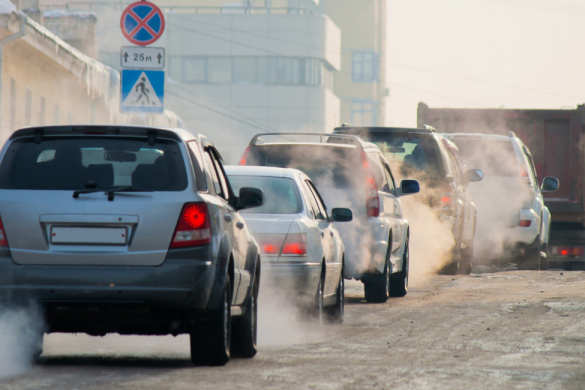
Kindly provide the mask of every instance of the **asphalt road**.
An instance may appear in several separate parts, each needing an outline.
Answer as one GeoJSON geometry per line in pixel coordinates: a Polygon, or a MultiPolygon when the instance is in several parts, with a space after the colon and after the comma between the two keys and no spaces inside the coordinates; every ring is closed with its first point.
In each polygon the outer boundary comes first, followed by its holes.
{"type": "Polygon", "coordinates": [[[547,271],[542,272],[512,271],[501,273],[464,276],[434,276],[413,286],[406,298],[392,299],[384,304],[368,304],[364,302],[361,282],[347,283],[346,322],[340,326],[327,326],[319,330],[312,324],[300,322],[287,306],[264,298],[260,327],[261,336],[259,353],[253,360],[233,359],[223,368],[195,368],[189,363],[188,337],[125,337],[114,335],[98,338],[81,335],[48,335],[45,340],[45,351],[39,361],[25,373],[0,379],[0,389],[141,389],[404,389],[585,389],[585,272],[547,271]]]}

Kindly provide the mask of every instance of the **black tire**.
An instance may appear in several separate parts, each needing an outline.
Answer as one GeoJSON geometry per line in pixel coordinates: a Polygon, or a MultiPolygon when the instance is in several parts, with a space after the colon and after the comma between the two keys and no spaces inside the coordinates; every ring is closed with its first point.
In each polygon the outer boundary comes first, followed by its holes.
{"type": "Polygon", "coordinates": [[[527,248],[525,255],[519,262],[518,267],[519,270],[540,270],[540,237],[541,236],[537,235],[535,242],[531,247],[527,248]]]}
{"type": "Polygon", "coordinates": [[[342,271],[339,279],[336,296],[336,301],[335,305],[327,307],[325,310],[328,318],[328,322],[334,324],[342,324],[344,320],[344,305],[345,301],[344,296],[344,287],[343,266],[342,271]]]}
{"type": "Polygon", "coordinates": [[[191,359],[194,365],[201,366],[223,366],[229,361],[231,349],[231,333],[232,329],[231,318],[231,289],[229,275],[226,279],[224,290],[220,300],[221,304],[217,311],[213,313],[208,321],[195,323],[190,334],[190,339],[191,359]]]}
{"type": "Polygon", "coordinates": [[[403,297],[407,294],[408,290],[409,264],[409,236],[407,236],[405,243],[405,249],[403,257],[403,266],[401,271],[397,273],[390,275],[389,295],[392,297],[403,297]]]}
{"type": "Polygon", "coordinates": [[[473,263],[472,264],[473,254],[473,244],[469,244],[466,248],[462,253],[462,254],[459,261],[459,273],[463,275],[467,275],[471,274],[473,263]]]}
{"type": "Polygon", "coordinates": [[[364,286],[365,298],[367,302],[372,303],[383,303],[387,301],[389,297],[390,282],[389,277],[389,262],[387,258],[383,275],[378,275],[377,280],[369,281],[364,281],[364,286]]]}
{"type": "Polygon", "coordinates": [[[44,333],[39,333],[34,341],[33,348],[33,356],[35,359],[41,357],[39,356],[43,353],[44,339],[44,333]]]}
{"type": "Polygon", "coordinates": [[[247,358],[251,358],[255,356],[257,352],[257,337],[258,315],[258,307],[259,275],[256,275],[252,291],[245,308],[245,314],[241,317],[235,320],[232,329],[232,346],[231,351],[233,356],[247,358]]]}
{"type": "Polygon", "coordinates": [[[459,271],[459,265],[458,261],[450,261],[450,262],[443,266],[438,272],[438,274],[443,275],[457,275],[459,271]]]}

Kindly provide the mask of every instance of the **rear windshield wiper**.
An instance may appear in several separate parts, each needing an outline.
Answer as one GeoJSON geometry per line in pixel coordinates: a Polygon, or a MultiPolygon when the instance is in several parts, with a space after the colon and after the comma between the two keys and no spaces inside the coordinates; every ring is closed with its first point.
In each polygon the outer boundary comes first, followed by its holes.
{"type": "Polygon", "coordinates": [[[118,192],[155,192],[151,189],[146,189],[138,188],[130,186],[123,186],[109,190],[102,190],[104,189],[99,190],[95,189],[87,190],[77,190],[73,192],[73,198],[78,198],[80,194],[87,194],[92,193],[103,192],[108,195],[108,201],[114,201],[114,194],[118,192]]]}

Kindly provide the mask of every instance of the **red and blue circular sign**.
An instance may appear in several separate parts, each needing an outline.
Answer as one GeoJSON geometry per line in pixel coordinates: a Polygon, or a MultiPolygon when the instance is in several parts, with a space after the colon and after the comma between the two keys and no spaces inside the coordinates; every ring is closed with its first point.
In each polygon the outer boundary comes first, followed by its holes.
{"type": "Polygon", "coordinates": [[[165,20],[162,11],[155,4],[145,1],[138,1],[131,4],[123,11],[120,22],[121,29],[124,36],[132,43],[137,45],[144,46],[151,44],[158,40],[164,31],[165,25],[165,20]]]}

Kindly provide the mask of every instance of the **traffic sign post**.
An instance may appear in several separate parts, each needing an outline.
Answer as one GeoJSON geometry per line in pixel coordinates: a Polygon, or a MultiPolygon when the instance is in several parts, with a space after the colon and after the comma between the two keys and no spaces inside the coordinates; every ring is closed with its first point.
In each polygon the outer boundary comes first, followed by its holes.
{"type": "Polygon", "coordinates": [[[157,69],[164,69],[165,63],[165,49],[160,47],[146,47],[126,46],[121,48],[121,66],[124,68],[157,69]]]}
{"type": "Polygon", "coordinates": [[[121,85],[121,113],[142,113],[159,114],[164,112],[164,71],[148,70],[122,70],[121,85]]]}
{"type": "Polygon", "coordinates": [[[163,13],[155,4],[145,1],[138,1],[129,5],[123,12],[120,21],[120,25],[123,35],[132,43],[141,46],[146,46],[151,44],[158,40],[164,31],[165,27],[165,21],[163,13]]]}

